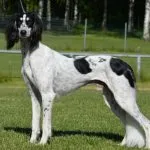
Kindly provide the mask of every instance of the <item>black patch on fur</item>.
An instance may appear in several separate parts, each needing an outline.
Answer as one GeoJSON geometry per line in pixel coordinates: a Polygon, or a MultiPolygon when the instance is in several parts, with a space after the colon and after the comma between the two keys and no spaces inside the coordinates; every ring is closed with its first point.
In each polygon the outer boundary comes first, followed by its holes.
{"type": "Polygon", "coordinates": [[[32,13],[27,13],[27,17],[32,18],[30,19],[34,21],[34,24],[31,25],[33,25],[31,33],[31,39],[30,37],[31,41],[31,45],[30,45],[32,49],[37,47],[39,43],[40,40],[41,42],[42,36],[42,29],[43,31],[42,25],[43,27],[42,20],[36,15],[38,14],[32,13]]]}
{"type": "Polygon", "coordinates": [[[135,87],[134,82],[135,84],[135,78],[133,70],[132,70],[131,66],[130,66],[125,62],[121,60],[116,58],[112,58],[110,62],[110,65],[113,71],[114,72],[118,75],[121,76],[119,75],[124,75],[128,80],[131,87],[135,87]]]}
{"type": "Polygon", "coordinates": [[[6,48],[8,49],[12,48],[15,44],[16,43],[17,43],[19,39],[18,32],[15,22],[17,17],[17,15],[15,15],[11,17],[8,22],[7,25],[5,33],[6,40],[7,44],[6,48]]]}
{"type": "Polygon", "coordinates": [[[89,63],[85,60],[85,56],[84,58],[76,59],[74,61],[74,65],[77,70],[82,74],[86,74],[91,72],[92,71],[90,67],[89,68],[89,63]]]}

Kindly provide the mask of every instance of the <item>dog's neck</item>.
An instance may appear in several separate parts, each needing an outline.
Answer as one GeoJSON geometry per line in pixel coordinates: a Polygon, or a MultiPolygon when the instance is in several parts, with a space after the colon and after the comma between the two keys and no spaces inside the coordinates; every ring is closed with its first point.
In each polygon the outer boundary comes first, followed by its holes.
{"type": "Polygon", "coordinates": [[[28,52],[31,53],[35,50],[36,50],[39,45],[39,42],[37,42],[34,46],[32,43],[30,38],[22,38],[21,40],[20,38],[21,47],[21,51],[24,56],[26,56],[26,55],[28,52]]]}

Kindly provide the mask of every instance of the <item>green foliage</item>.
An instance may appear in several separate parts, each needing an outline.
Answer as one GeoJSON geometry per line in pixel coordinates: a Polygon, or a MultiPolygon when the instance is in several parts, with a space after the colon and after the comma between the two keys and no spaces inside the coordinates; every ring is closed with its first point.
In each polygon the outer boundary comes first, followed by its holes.
{"type": "Polygon", "coordinates": [[[38,0],[25,0],[25,2],[24,0],[27,11],[32,12],[36,10],[38,10],[38,0]]]}
{"type": "MultiPolygon", "coordinates": [[[[91,1],[87,0],[78,0],[77,5],[78,3],[78,19],[79,17],[82,22],[86,18],[88,18],[88,20],[94,27],[95,28],[100,29],[103,18],[104,6],[104,0],[95,0],[91,1]]],[[[107,0],[107,9],[108,13],[107,18],[107,28],[110,29],[123,29],[124,27],[124,23],[128,20],[129,2],[126,0],[118,1],[120,0],[107,0]]],[[[9,15],[15,13],[22,12],[21,6],[19,0],[1,0],[0,3],[0,11],[2,16],[9,15]]],[[[144,17],[145,7],[145,1],[137,0],[135,1],[134,10],[134,29],[139,29],[143,28],[144,17]]],[[[66,0],[51,0],[51,11],[52,17],[57,18],[64,18],[65,14],[66,0]]],[[[31,11],[38,12],[39,6],[39,0],[22,0],[23,4],[27,11],[31,11]]],[[[74,8],[75,0],[69,0],[70,2],[69,19],[73,21],[74,15],[74,8]]],[[[43,0],[44,4],[43,8],[43,16],[46,16],[47,12],[47,0],[43,0]]]]}

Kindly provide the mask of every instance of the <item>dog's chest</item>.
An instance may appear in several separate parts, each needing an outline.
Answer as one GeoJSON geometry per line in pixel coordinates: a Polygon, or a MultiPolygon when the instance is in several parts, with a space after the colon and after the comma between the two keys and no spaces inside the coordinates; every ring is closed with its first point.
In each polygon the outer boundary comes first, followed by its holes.
{"type": "Polygon", "coordinates": [[[26,56],[26,58],[24,58],[23,64],[22,68],[23,74],[24,75],[32,82],[33,82],[33,78],[32,71],[30,63],[30,59],[29,56],[26,56]]]}

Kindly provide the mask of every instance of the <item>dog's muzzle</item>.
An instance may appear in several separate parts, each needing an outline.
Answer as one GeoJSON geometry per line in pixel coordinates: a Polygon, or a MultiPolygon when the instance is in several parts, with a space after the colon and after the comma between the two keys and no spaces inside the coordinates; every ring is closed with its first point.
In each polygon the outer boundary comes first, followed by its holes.
{"type": "Polygon", "coordinates": [[[31,29],[29,28],[25,29],[27,28],[21,28],[23,29],[19,29],[19,34],[20,38],[26,38],[30,37],[31,31],[31,29]]]}

